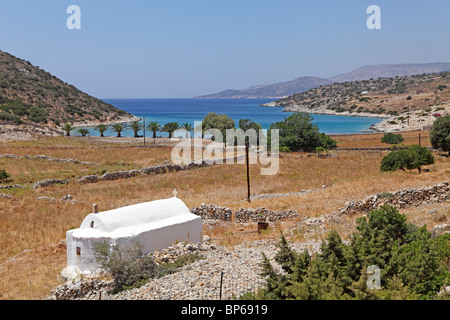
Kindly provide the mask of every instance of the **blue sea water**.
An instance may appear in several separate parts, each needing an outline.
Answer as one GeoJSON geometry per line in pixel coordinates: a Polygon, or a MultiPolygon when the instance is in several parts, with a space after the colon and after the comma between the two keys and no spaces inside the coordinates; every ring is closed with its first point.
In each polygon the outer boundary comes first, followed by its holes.
{"type": "MultiPolygon", "coordinates": [[[[163,125],[168,122],[189,123],[194,127],[194,121],[201,121],[208,113],[213,112],[220,114],[225,114],[233,119],[237,128],[240,119],[250,119],[260,124],[263,129],[269,129],[273,123],[280,121],[292,114],[288,112],[282,112],[282,108],[266,107],[261,107],[261,104],[273,101],[273,99],[104,99],[104,101],[113,105],[118,108],[145,119],[146,124],[152,121],[156,121],[163,125]]],[[[364,130],[368,130],[371,125],[380,121],[380,119],[360,117],[332,116],[325,115],[312,115],[314,124],[317,124],[321,132],[328,134],[345,134],[360,133],[364,130]]],[[[92,128],[88,128],[91,136],[99,136],[100,134],[92,128]]],[[[133,136],[133,131],[129,130],[122,133],[122,136],[133,136]]],[[[104,134],[107,136],[115,136],[116,133],[109,131],[104,134]]],[[[166,132],[157,134],[159,136],[168,136],[166,132]]]]}

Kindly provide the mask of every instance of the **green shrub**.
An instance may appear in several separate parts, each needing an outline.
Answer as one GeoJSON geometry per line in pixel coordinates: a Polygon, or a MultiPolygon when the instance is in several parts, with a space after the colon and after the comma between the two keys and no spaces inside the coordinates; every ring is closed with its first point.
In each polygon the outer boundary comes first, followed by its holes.
{"type": "Polygon", "coordinates": [[[414,169],[418,169],[419,173],[421,172],[421,167],[425,165],[433,164],[435,160],[430,150],[425,147],[415,145],[405,149],[391,152],[382,159],[380,169],[382,172],[395,171],[399,169],[403,170],[407,169],[410,170],[414,169]]]}
{"type": "Polygon", "coordinates": [[[122,249],[117,246],[111,246],[105,242],[97,242],[93,243],[94,253],[96,261],[100,264],[101,268],[112,276],[114,283],[114,287],[113,291],[117,292],[137,286],[141,285],[147,280],[165,274],[163,268],[156,264],[151,255],[143,255],[143,245],[135,240],[134,245],[126,249],[122,249]]]}
{"type": "Polygon", "coordinates": [[[4,169],[0,169],[0,181],[9,179],[10,177],[10,176],[4,169]]]}
{"type": "Polygon", "coordinates": [[[450,256],[450,235],[442,236],[432,239],[426,228],[411,227],[406,221],[406,216],[399,213],[396,208],[387,205],[372,211],[365,216],[357,219],[357,227],[348,244],[344,243],[337,232],[332,231],[322,243],[320,253],[312,256],[306,250],[300,253],[292,250],[283,234],[277,246],[279,250],[275,256],[275,261],[281,268],[283,272],[277,272],[267,257],[263,253],[261,263],[262,271],[261,276],[266,277],[266,285],[255,294],[246,294],[241,298],[249,299],[351,300],[428,299],[436,298],[437,293],[450,278],[448,267],[450,256]],[[370,289],[367,285],[369,265],[380,267],[381,289],[370,289]]]}
{"type": "Polygon", "coordinates": [[[384,134],[385,135],[381,138],[381,142],[383,143],[392,144],[398,144],[405,141],[402,135],[400,134],[395,134],[391,132],[388,133],[384,134]]]}
{"type": "Polygon", "coordinates": [[[434,121],[433,126],[430,135],[430,141],[433,148],[440,149],[444,151],[448,151],[450,157],[450,115],[446,115],[438,118],[434,121]]]}

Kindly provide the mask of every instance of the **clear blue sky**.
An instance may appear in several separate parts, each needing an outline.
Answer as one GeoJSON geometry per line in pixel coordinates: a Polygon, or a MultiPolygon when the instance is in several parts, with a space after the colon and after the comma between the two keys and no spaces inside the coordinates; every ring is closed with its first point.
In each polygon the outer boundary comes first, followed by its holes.
{"type": "Polygon", "coordinates": [[[329,77],[366,65],[400,63],[450,62],[450,0],[411,1],[393,0],[318,0],[312,1],[290,0],[112,0],[1,0],[0,5],[0,27],[2,31],[0,49],[27,60],[84,91],[99,98],[138,98],[185,97],[289,80],[305,75],[329,77]],[[81,9],[81,30],[70,30],[66,28],[67,6],[77,4],[81,9]],[[374,4],[381,8],[381,30],[370,30],[366,27],[367,7],[374,4]]]}

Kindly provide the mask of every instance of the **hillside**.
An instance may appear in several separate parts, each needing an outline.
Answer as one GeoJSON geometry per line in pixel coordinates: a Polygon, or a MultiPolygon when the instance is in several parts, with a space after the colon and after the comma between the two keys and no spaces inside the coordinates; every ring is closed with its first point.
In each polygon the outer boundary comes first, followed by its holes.
{"type": "Polygon", "coordinates": [[[277,83],[270,85],[265,85],[239,90],[227,90],[213,94],[198,96],[194,98],[283,98],[298,93],[322,86],[331,84],[337,82],[342,82],[374,79],[379,78],[385,78],[401,76],[436,73],[450,71],[450,63],[429,63],[425,64],[397,64],[375,65],[361,67],[355,70],[326,79],[318,77],[301,77],[291,81],[277,83]]]}
{"type": "Polygon", "coordinates": [[[450,63],[429,63],[425,64],[390,64],[380,65],[364,66],[350,72],[335,76],[328,79],[335,82],[355,81],[381,78],[387,78],[399,76],[417,75],[427,73],[438,73],[446,71],[450,71],[450,63]]]}
{"type": "Polygon", "coordinates": [[[214,99],[221,98],[276,98],[283,97],[324,85],[332,84],[333,81],[317,77],[304,76],[290,81],[264,86],[258,86],[242,90],[226,90],[216,94],[200,96],[194,98],[210,98],[214,99]]]}
{"type": "Polygon", "coordinates": [[[0,51],[0,124],[27,124],[35,126],[51,128],[59,128],[63,123],[70,122],[74,124],[93,123],[120,121],[133,117],[128,113],[89,95],[68,84],[27,61],[18,58],[5,52],[0,51]]]}
{"type": "MultiPolygon", "coordinates": [[[[408,117],[414,114],[418,119],[419,128],[433,122],[433,113],[448,113],[450,105],[450,71],[436,74],[427,74],[356,81],[337,83],[317,88],[263,105],[269,107],[284,107],[283,111],[294,112],[304,112],[316,114],[324,114],[347,115],[389,118],[389,124],[394,125],[407,122],[408,117]]],[[[397,129],[408,129],[400,127],[397,129]]]]}

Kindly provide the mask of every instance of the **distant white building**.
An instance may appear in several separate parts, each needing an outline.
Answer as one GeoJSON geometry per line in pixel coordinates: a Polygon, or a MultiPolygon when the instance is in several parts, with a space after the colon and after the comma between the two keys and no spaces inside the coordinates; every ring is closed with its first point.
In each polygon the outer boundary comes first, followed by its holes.
{"type": "Polygon", "coordinates": [[[130,247],[135,239],[143,245],[144,254],[165,248],[177,241],[185,241],[197,243],[203,242],[202,218],[191,213],[182,200],[174,198],[160,200],[128,206],[104,212],[88,214],[79,228],[71,230],[66,232],[67,254],[67,264],[66,273],[81,273],[86,274],[98,270],[100,266],[96,263],[92,243],[105,241],[111,245],[116,245],[120,248],[130,247]]]}
{"type": "Polygon", "coordinates": [[[365,95],[366,95],[370,92],[367,91],[364,91],[360,94],[365,95]]]}

